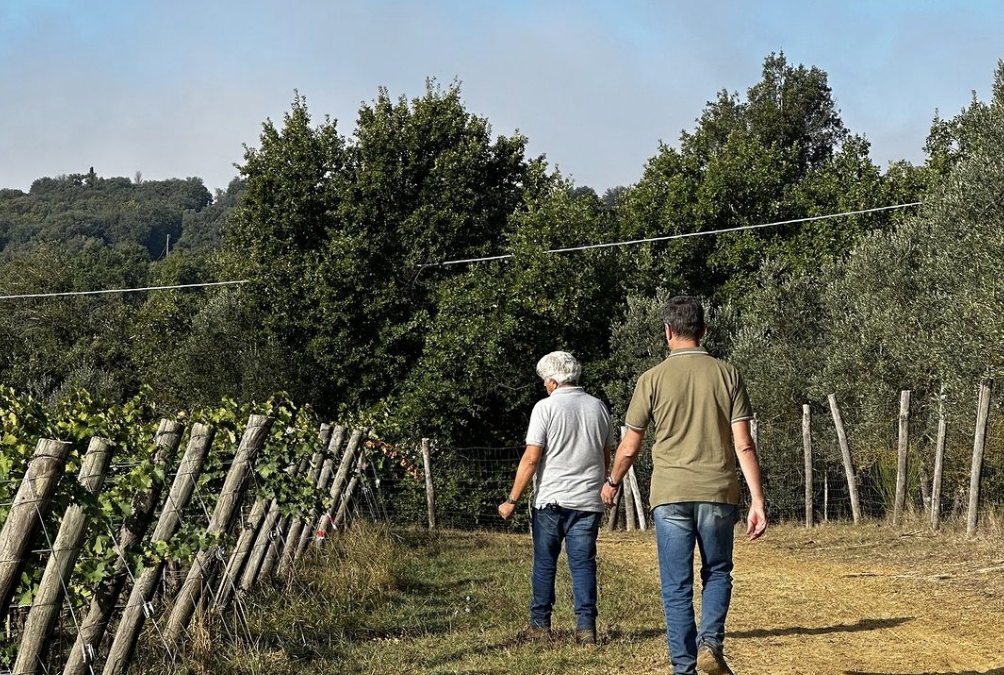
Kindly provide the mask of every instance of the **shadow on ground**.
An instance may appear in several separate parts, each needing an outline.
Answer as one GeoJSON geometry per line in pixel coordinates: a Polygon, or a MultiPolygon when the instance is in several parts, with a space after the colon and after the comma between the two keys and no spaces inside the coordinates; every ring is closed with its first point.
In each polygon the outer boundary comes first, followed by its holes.
{"type": "Polygon", "coordinates": [[[868,631],[896,627],[910,621],[915,617],[900,617],[887,619],[863,619],[853,624],[840,624],[832,626],[814,627],[791,627],[758,629],[743,631],[728,632],[728,637],[735,639],[806,635],[820,635],[838,633],[868,631]]]}

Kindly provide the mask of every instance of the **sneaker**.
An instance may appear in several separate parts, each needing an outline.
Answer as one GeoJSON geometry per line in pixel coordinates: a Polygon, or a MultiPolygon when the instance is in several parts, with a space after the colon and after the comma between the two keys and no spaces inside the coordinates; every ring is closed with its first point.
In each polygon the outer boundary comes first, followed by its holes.
{"type": "Polygon", "coordinates": [[[575,636],[577,644],[584,646],[588,646],[595,647],[597,644],[597,636],[595,627],[591,628],[581,628],[576,630],[575,636]]]}
{"type": "Polygon", "coordinates": [[[702,642],[699,646],[697,658],[697,669],[707,675],[734,675],[733,671],[727,665],[721,648],[716,647],[707,642],[702,642]]]}

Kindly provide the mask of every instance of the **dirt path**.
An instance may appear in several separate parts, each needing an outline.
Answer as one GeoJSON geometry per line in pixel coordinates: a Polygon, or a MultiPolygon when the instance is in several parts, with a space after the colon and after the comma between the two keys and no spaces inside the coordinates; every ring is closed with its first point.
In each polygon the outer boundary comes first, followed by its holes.
{"type": "MultiPolygon", "coordinates": [[[[737,675],[751,674],[1004,675],[1004,552],[999,539],[975,541],[952,535],[930,536],[925,532],[903,535],[875,526],[829,526],[807,530],[793,527],[776,529],[762,543],[737,545],[734,600],[728,626],[727,653],[737,675]]],[[[601,541],[601,556],[647,574],[653,573],[654,545],[650,537],[601,541]]],[[[666,672],[664,665],[650,672],[666,672]]]]}

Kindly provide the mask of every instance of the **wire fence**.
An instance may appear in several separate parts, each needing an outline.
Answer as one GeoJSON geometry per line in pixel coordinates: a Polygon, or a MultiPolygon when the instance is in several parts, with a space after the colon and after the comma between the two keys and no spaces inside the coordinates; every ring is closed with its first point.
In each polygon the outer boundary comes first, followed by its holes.
{"type": "MultiPolygon", "coordinates": [[[[508,496],[524,447],[443,447],[435,448],[432,456],[437,525],[459,529],[512,527],[497,516],[497,505],[508,496]]],[[[899,437],[896,401],[884,409],[866,411],[852,410],[845,421],[861,515],[869,519],[882,519],[892,515],[896,496],[899,437]],[[889,422],[874,423],[877,415],[889,422]]],[[[758,451],[769,515],[773,522],[804,522],[806,503],[805,449],[800,415],[757,423],[758,451]]],[[[851,521],[853,516],[851,494],[834,424],[828,409],[816,410],[810,421],[812,522],[851,521]]],[[[908,456],[905,491],[907,513],[931,512],[938,414],[925,403],[914,403],[907,427],[908,456]]],[[[943,519],[965,518],[969,499],[973,449],[973,428],[949,427],[944,450],[943,477],[938,504],[943,519]]],[[[424,481],[401,471],[382,476],[379,483],[390,522],[401,524],[425,523],[427,507],[424,481]]],[[[1004,424],[991,424],[986,439],[980,483],[980,502],[982,511],[999,512],[1004,508],[1004,424]]],[[[647,443],[636,460],[635,467],[644,506],[648,509],[652,465],[647,443]]],[[[525,496],[513,519],[517,525],[529,522],[530,495],[525,496]]],[[[749,507],[749,492],[740,473],[742,507],[749,507]]]]}

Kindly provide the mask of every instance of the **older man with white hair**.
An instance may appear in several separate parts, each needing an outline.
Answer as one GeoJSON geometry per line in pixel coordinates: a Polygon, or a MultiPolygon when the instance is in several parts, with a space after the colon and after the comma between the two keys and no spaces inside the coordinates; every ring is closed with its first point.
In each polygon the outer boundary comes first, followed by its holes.
{"type": "Polygon", "coordinates": [[[525,447],[509,497],[497,509],[504,520],[511,516],[519,499],[536,474],[537,483],[532,509],[533,564],[532,571],[532,595],[528,635],[534,639],[550,635],[552,609],[555,599],[555,578],[558,558],[564,541],[572,581],[574,610],[577,618],[576,639],[582,645],[596,645],[596,541],[604,508],[600,495],[614,442],[613,428],[609,412],[604,404],[577,385],[582,367],[568,352],[555,351],[540,359],[536,369],[549,396],[533,406],[525,447]]]}

